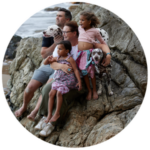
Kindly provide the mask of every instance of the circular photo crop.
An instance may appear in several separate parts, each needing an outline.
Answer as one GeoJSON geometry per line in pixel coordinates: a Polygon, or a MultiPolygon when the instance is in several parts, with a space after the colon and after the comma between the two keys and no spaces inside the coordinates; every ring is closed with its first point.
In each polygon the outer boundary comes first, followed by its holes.
{"type": "Polygon", "coordinates": [[[2,75],[3,73],[3,86],[6,99],[11,110],[20,123],[30,132],[37,137],[47,142],[58,146],[67,147],[87,147],[101,143],[110,139],[122,131],[132,120],[138,111],[145,95],[147,84],[147,64],[143,49],[139,40],[131,28],[118,16],[112,12],[99,6],[83,2],[71,2],[69,3],[62,3],[48,7],[38,12],[32,16],[25,22],[20,27],[13,36],[8,46],[4,57],[2,75]]]}

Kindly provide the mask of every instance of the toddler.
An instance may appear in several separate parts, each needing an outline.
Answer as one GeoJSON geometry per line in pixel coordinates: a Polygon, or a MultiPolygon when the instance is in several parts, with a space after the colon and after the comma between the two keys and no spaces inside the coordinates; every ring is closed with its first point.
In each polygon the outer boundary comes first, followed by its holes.
{"type": "Polygon", "coordinates": [[[70,89],[75,89],[78,85],[78,90],[80,91],[82,87],[79,72],[77,68],[75,60],[72,58],[70,54],[69,54],[72,48],[71,43],[68,41],[61,41],[61,42],[57,44],[57,52],[59,57],[48,56],[44,62],[45,65],[56,61],[59,63],[71,65],[73,69],[73,72],[69,74],[67,74],[61,70],[56,70],[55,74],[54,75],[54,80],[55,80],[52,84],[52,88],[49,94],[48,112],[48,115],[45,121],[46,123],[51,122],[55,122],[60,116],[60,111],[63,100],[63,99],[62,95],[69,92],[70,89]],[[57,93],[57,105],[56,110],[54,115],[52,117],[52,113],[54,102],[54,98],[57,93]],[[77,81],[78,79],[78,83],[77,81]]]}

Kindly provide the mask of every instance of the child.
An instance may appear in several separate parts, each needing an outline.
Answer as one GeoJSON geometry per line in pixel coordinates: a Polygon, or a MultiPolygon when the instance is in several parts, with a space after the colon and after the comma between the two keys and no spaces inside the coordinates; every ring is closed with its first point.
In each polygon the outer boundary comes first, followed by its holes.
{"type": "MultiPolygon", "coordinates": [[[[103,50],[108,55],[110,54],[110,51],[107,45],[103,39],[102,38],[99,32],[95,27],[100,23],[98,19],[93,13],[86,11],[85,11],[80,14],[80,20],[79,25],[80,23],[79,29],[78,48],[79,51],[77,60],[76,61],[80,70],[81,70],[82,74],[84,77],[85,82],[88,89],[88,94],[86,98],[87,100],[91,100],[92,94],[89,81],[88,74],[91,76],[91,79],[93,87],[93,99],[98,99],[98,95],[96,89],[96,79],[94,73],[94,67],[92,64],[92,58],[90,58],[90,52],[91,52],[93,48],[99,48],[103,50]],[[94,40],[98,39],[101,44],[99,44],[94,40]]],[[[108,56],[107,60],[107,65],[108,63],[109,65],[111,56],[108,56]]]]}
{"type": "Polygon", "coordinates": [[[51,56],[47,57],[45,61],[44,62],[45,65],[56,61],[59,63],[67,64],[72,66],[74,72],[67,74],[61,70],[57,70],[54,75],[54,80],[55,80],[52,84],[52,88],[49,94],[48,112],[48,115],[45,121],[46,123],[51,122],[55,122],[60,116],[59,111],[60,113],[61,104],[62,106],[63,99],[62,95],[69,92],[70,89],[73,89],[77,87],[77,86],[79,87],[78,90],[80,91],[82,87],[81,85],[81,81],[78,69],[77,69],[75,60],[72,58],[70,54],[69,54],[72,48],[71,43],[68,41],[61,41],[57,46],[58,50],[57,52],[59,56],[60,57],[55,57],[51,56]],[[54,102],[54,98],[57,93],[57,107],[55,113],[52,118],[52,111],[54,102]],[[78,84],[77,82],[78,79],[78,84]]]}

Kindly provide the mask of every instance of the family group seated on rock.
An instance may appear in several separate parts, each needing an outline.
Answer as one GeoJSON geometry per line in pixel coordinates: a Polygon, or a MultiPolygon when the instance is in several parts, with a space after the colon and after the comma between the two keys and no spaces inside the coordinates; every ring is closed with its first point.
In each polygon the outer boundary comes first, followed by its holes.
{"type": "Polygon", "coordinates": [[[40,130],[40,135],[45,137],[49,135],[54,129],[55,125],[61,120],[66,111],[70,106],[68,101],[72,101],[86,94],[86,100],[98,100],[98,94],[96,88],[95,66],[94,65],[91,57],[91,53],[93,49],[101,49],[106,55],[106,57],[101,64],[105,67],[109,65],[111,59],[110,50],[100,33],[95,27],[100,23],[98,19],[95,14],[87,11],[82,12],[80,15],[79,28],[75,21],[71,21],[72,17],[71,12],[63,8],[60,8],[57,13],[56,20],[56,25],[62,30],[62,34],[54,34],[53,37],[49,35],[45,32],[43,32],[43,39],[41,51],[41,54],[44,60],[44,65],[35,70],[32,78],[28,84],[24,92],[23,101],[21,108],[16,111],[15,114],[16,117],[20,117],[26,110],[29,103],[34,95],[34,92],[40,87],[45,84],[42,90],[42,94],[39,98],[36,106],[32,112],[26,117],[34,122],[36,117],[40,117],[43,116],[39,122],[35,127],[35,129],[40,130]],[[90,86],[89,76],[91,79],[92,87],[92,90],[90,86]],[[56,105],[56,110],[54,110],[54,105],[56,105]],[[95,40],[98,39],[99,43],[95,40]],[[56,95],[56,101],[54,100],[56,95]]]}

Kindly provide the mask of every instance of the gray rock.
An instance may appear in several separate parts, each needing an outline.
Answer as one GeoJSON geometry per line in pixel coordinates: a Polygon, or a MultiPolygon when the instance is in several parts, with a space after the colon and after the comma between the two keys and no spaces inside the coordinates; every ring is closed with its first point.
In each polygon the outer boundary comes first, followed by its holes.
{"type": "Polygon", "coordinates": [[[14,59],[16,54],[16,49],[19,43],[22,38],[20,36],[14,35],[10,41],[8,46],[6,50],[6,52],[4,58],[5,60],[5,58],[10,59],[14,59]]]}
{"type": "Polygon", "coordinates": [[[43,9],[46,11],[59,11],[57,10],[61,7],[55,7],[53,8],[49,8],[43,9]]]}

